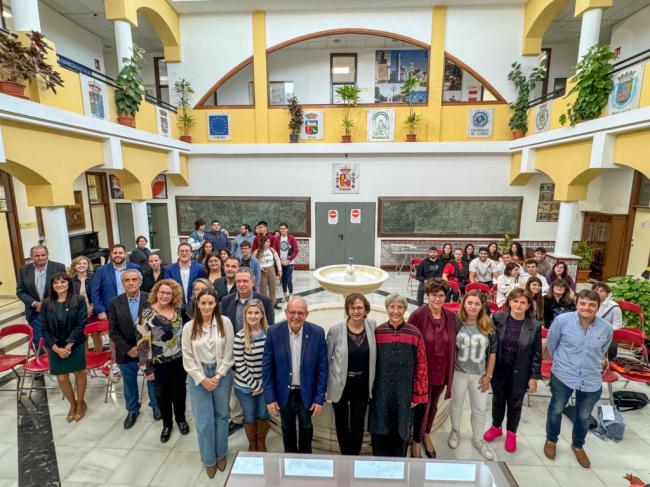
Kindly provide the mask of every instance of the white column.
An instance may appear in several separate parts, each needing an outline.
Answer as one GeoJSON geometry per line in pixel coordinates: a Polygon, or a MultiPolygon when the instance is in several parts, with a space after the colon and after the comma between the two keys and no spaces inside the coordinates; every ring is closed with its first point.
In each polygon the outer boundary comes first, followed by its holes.
{"type": "Polygon", "coordinates": [[[62,263],[68,266],[71,264],[71,255],[69,237],[65,209],[62,205],[57,207],[42,207],[42,213],[45,236],[45,244],[47,245],[49,253],[49,258],[54,261],[62,263]]]}
{"type": "Polygon", "coordinates": [[[133,53],[133,46],[131,26],[128,22],[118,20],[114,21],[114,25],[116,45],[116,50],[118,71],[121,70],[124,64],[123,58],[130,58],[133,53]]]}
{"type": "Polygon", "coordinates": [[[602,9],[592,9],[582,13],[581,24],[581,29],[579,45],[578,62],[582,58],[591,47],[598,44],[600,32],[602,13],[602,9]]]}
{"type": "Polygon", "coordinates": [[[134,224],[134,231],[136,238],[141,235],[145,236],[150,243],[149,225],[148,221],[147,202],[145,201],[132,201],[132,209],[134,224]]]}
{"type": "Polygon", "coordinates": [[[561,201],[557,225],[557,230],[554,251],[554,256],[559,257],[568,257],[572,255],[572,247],[575,222],[577,214],[578,203],[574,201],[568,202],[561,201]]]}
{"type": "Polygon", "coordinates": [[[41,27],[37,0],[12,0],[12,18],[15,31],[30,31],[32,30],[40,32],[41,31],[41,27]]]}

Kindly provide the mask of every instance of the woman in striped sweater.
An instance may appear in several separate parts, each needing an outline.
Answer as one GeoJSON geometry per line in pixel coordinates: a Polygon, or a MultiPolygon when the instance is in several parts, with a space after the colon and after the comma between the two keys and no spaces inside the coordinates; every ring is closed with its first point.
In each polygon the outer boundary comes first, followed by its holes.
{"type": "Polygon", "coordinates": [[[266,451],[265,439],[267,435],[269,426],[269,416],[264,399],[262,383],[262,360],[268,326],[262,301],[258,299],[251,299],[244,308],[243,328],[236,334],[233,347],[235,363],[235,393],[242,406],[246,434],[249,442],[249,451],[266,451]]]}

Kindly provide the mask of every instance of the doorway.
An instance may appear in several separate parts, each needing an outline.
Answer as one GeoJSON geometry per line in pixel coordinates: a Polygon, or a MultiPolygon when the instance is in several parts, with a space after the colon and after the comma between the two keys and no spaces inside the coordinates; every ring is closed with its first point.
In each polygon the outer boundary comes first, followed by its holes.
{"type": "Polygon", "coordinates": [[[645,208],[637,207],[635,216],[631,247],[629,253],[629,257],[627,270],[627,274],[638,276],[650,265],[650,208],[645,208]]]}
{"type": "Polygon", "coordinates": [[[171,248],[168,212],[168,207],[167,203],[147,203],[150,239],[150,249],[158,249],[158,252],[164,264],[167,265],[173,262],[171,248]]]}
{"type": "Polygon", "coordinates": [[[128,249],[133,249],[135,240],[134,225],[132,206],[132,203],[116,203],[115,206],[118,225],[119,238],[119,242],[128,249]]]}
{"type": "Polygon", "coordinates": [[[0,295],[15,296],[16,280],[18,269],[24,264],[22,242],[14,192],[12,176],[0,169],[0,252],[5,257],[4,264],[0,269],[0,295]]]}
{"type": "Polygon", "coordinates": [[[320,267],[330,265],[347,263],[347,259],[352,257],[355,264],[374,266],[375,256],[375,218],[376,202],[362,203],[333,203],[317,202],[315,207],[316,223],[315,231],[316,235],[316,266],[320,267]]]}
{"type": "Polygon", "coordinates": [[[113,245],[113,233],[107,183],[107,177],[106,173],[98,172],[86,172],[86,181],[90,206],[93,231],[98,233],[99,246],[102,248],[111,248],[113,245]]]}
{"type": "Polygon", "coordinates": [[[592,247],[594,251],[591,267],[591,278],[604,281],[610,277],[620,275],[622,271],[621,266],[625,236],[625,229],[628,215],[609,214],[596,212],[585,212],[582,233],[582,240],[587,241],[592,247]]]}

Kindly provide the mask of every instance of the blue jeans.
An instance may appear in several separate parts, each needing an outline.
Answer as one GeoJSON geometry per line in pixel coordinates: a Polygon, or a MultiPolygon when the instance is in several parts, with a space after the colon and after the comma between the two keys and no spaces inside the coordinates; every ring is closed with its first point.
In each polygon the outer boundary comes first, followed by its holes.
{"type": "MultiPolygon", "coordinates": [[[[141,405],[139,399],[139,389],[137,380],[138,370],[138,362],[126,362],[128,363],[118,364],[122,376],[125,402],[127,411],[130,413],[136,413],[140,411],[141,405]]],[[[147,381],[147,388],[149,400],[149,405],[152,409],[158,407],[154,390],[154,381],[147,381]]]]}
{"type": "Polygon", "coordinates": [[[254,422],[256,420],[269,420],[269,415],[264,398],[264,394],[262,393],[255,396],[252,395],[252,391],[248,392],[236,386],[234,390],[236,395],[240,402],[243,411],[244,423],[247,424],[254,422]]]}
{"type": "MultiPolygon", "coordinates": [[[[36,351],[37,347],[38,349],[38,344],[41,337],[42,337],[42,333],[40,319],[40,315],[38,312],[33,320],[29,321],[29,325],[30,325],[33,331],[33,338],[32,342],[36,351]]],[[[41,353],[45,353],[44,349],[41,353]]]]}
{"type": "MultiPolygon", "coordinates": [[[[230,370],[220,381],[218,387],[212,391],[207,391],[201,384],[196,385],[193,379],[188,374],[187,381],[187,389],[195,422],[201,459],[203,466],[214,466],[218,460],[226,456],[228,448],[229,416],[230,412],[229,403],[233,379],[230,370]]],[[[213,377],[216,372],[216,364],[203,364],[204,372],[207,378],[213,377]]]]}
{"type": "MultiPolygon", "coordinates": [[[[561,429],[562,414],[574,390],[568,387],[552,374],[550,382],[551,394],[552,394],[548,409],[546,429],[548,441],[557,442],[561,429]]],[[[592,392],[585,392],[576,390],[576,419],[573,426],[572,437],[572,445],[577,448],[582,448],[589,429],[590,416],[595,405],[600,398],[602,389],[592,392]]]]}
{"type": "Polygon", "coordinates": [[[286,293],[288,289],[289,294],[293,294],[293,290],[292,275],[294,267],[294,264],[291,264],[287,266],[282,266],[282,272],[281,281],[283,292],[286,293]]]}

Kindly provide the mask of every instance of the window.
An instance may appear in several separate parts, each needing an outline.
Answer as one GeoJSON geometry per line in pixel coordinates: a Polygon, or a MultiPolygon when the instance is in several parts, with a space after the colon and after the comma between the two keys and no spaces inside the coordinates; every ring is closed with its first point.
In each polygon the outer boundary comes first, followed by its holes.
{"type": "Polygon", "coordinates": [[[336,54],[332,53],[330,56],[330,69],[331,91],[331,103],[340,103],[336,95],[336,87],[344,85],[356,85],[357,79],[356,75],[357,67],[357,53],[350,53],[336,54]]]}
{"type": "Polygon", "coordinates": [[[443,85],[443,102],[465,102],[469,103],[481,101],[492,101],[501,100],[491,90],[492,88],[481,81],[479,75],[457,60],[448,55],[445,60],[445,65],[443,85]]]}
{"type": "Polygon", "coordinates": [[[165,62],[163,57],[154,57],[155,85],[156,83],[156,98],[157,98],[168,103],[170,102],[170,95],[168,81],[168,74],[166,62],[165,62]]]}

